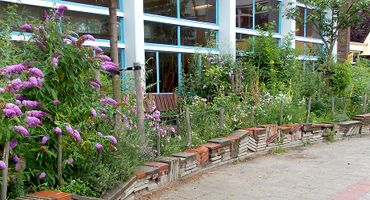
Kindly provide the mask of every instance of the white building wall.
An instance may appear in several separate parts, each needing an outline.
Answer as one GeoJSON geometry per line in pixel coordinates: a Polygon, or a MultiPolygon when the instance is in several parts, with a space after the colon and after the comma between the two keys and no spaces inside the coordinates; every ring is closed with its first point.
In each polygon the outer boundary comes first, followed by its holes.
{"type": "Polygon", "coordinates": [[[219,46],[221,54],[231,55],[234,59],[236,55],[236,25],[235,27],[236,21],[236,0],[219,0],[219,28],[220,26],[219,35],[219,46]]]}

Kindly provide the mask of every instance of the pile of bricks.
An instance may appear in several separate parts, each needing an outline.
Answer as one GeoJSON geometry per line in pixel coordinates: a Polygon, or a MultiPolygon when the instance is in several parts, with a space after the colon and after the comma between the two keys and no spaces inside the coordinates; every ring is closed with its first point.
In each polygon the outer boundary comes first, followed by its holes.
{"type": "Polygon", "coordinates": [[[198,170],[197,164],[196,161],[196,155],[195,153],[185,152],[179,152],[181,153],[172,154],[173,157],[176,157],[180,159],[180,172],[179,170],[180,177],[183,177],[198,170]]]}
{"type": "Polygon", "coordinates": [[[262,128],[252,128],[242,129],[248,131],[250,135],[249,140],[248,149],[249,149],[254,152],[266,151],[267,141],[267,130],[268,129],[260,127],[262,128]]]}
{"type": "Polygon", "coordinates": [[[208,148],[201,146],[201,147],[189,149],[184,152],[193,153],[196,155],[196,163],[201,166],[206,165],[208,163],[209,157],[209,152],[208,148]]]}
{"type": "Polygon", "coordinates": [[[324,131],[320,125],[316,124],[304,124],[303,128],[302,129],[302,140],[305,142],[319,142],[323,141],[323,139],[324,131]]]}
{"type": "Polygon", "coordinates": [[[209,161],[211,165],[218,165],[219,163],[227,161],[231,159],[231,154],[230,149],[231,143],[229,140],[222,138],[218,138],[211,140],[207,143],[202,145],[204,147],[208,148],[209,150],[209,161]]]}
{"type": "Polygon", "coordinates": [[[365,135],[366,135],[370,134],[370,113],[368,114],[357,115],[352,118],[355,120],[357,120],[362,122],[362,126],[361,129],[360,134],[365,135]]]}
{"type": "Polygon", "coordinates": [[[293,147],[300,145],[301,145],[302,133],[302,125],[284,125],[278,127],[279,134],[281,138],[279,142],[280,142],[282,147],[286,148],[293,147]]]}
{"type": "Polygon", "coordinates": [[[139,193],[146,192],[165,184],[168,182],[168,164],[164,163],[156,162],[150,162],[145,165],[140,167],[136,174],[137,181],[135,185],[135,187],[131,188],[133,193],[139,193]]]}
{"type": "Polygon", "coordinates": [[[249,141],[249,137],[250,137],[247,131],[243,130],[239,130],[235,131],[230,135],[234,136],[239,137],[238,152],[238,157],[244,157],[248,155],[251,151],[248,150],[249,141]]]}
{"type": "Polygon", "coordinates": [[[337,131],[344,134],[344,136],[352,136],[359,135],[361,130],[362,124],[362,122],[360,121],[353,120],[349,121],[346,121],[338,123],[337,131]]]}

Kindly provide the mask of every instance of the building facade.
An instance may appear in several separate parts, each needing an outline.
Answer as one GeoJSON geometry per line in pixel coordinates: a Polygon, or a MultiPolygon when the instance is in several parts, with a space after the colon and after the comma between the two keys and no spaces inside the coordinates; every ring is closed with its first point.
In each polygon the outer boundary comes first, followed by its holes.
{"type": "MultiPolygon", "coordinates": [[[[119,4],[118,14],[120,63],[123,68],[132,66],[134,62],[146,64],[145,70],[149,72],[146,79],[146,85],[152,85],[149,92],[162,93],[171,93],[177,90],[181,91],[182,79],[181,75],[191,70],[190,60],[195,53],[229,54],[234,58],[246,48],[243,44],[243,39],[258,36],[267,24],[274,24],[274,37],[280,46],[285,36],[292,35],[292,45],[300,51],[299,59],[305,60],[304,68],[314,68],[314,63],[317,58],[318,53],[322,51],[323,43],[319,36],[315,31],[313,24],[307,23],[305,19],[310,13],[310,9],[294,0],[117,0],[119,4]],[[289,19],[284,16],[284,11],[290,6],[298,6],[302,20],[298,21],[289,19]]],[[[77,32],[93,34],[98,40],[86,44],[103,47],[109,56],[108,0],[0,0],[0,9],[12,3],[19,4],[18,8],[21,15],[39,17],[46,8],[54,8],[61,4],[66,5],[69,9],[65,17],[77,26],[77,32]]],[[[12,40],[23,40],[15,29],[12,40]]],[[[122,76],[125,84],[128,71],[124,72],[122,76]]]]}

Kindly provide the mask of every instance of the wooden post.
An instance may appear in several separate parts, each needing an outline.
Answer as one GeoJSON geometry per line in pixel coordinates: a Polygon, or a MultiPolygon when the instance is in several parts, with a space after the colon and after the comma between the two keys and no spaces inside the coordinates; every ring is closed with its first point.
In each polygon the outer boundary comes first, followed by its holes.
{"type": "Polygon", "coordinates": [[[187,146],[190,147],[192,146],[192,141],[191,128],[190,117],[190,113],[188,108],[185,109],[186,121],[186,132],[187,146]]]}
{"type": "Polygon", "coordinates": [[[4,164],[5,162],[6,167],[2,172],[2,179],[1,196],[1,200],[6,200],[7,198],[7,191],[8,181],[7,183],[8,178],[9,158],[9,152],[10,150],[9,143],[8,141],[4,143],[5,147],[4,145],[3,160],[4,164]]]}
{"type": "MultiPolygon", "coordinates": [[[[109,22],[110,44],[110,52],[112,60],[115,64],[119,65],[118,41],[117,12],[118,4],[117,6],[117,1],[112,0],[110,1],[109,2],[109,22]]],[[[112,79],[113,97],[117,102],[121,102],[122,100],[121,76],[118,74],[113,74],[112,79]]],[[[114,126],[115,124],[115,129],[119,129],[121,122],[121,115],[117,113],[116,113],[114,117],[115,121],[114,126]]]]}
{"type": "Polygon", "coordinates": [[[138,132],[141,146],[142,145],[146,145],[145,131],[144,120],[144,100],[143,93],[144,93],[142,85],[141,66],[139,63],[134,63],[134,74],[135,78],[136,96],[136,104],[138,120],[138,132]]]}
{"type": "Polygon", "coordinates": [[[221,108],[220,111],[219,121],[221,129],[222,130],[224,130],[225,126],[225,122],[224,117],[225,113],[224,115],[225,111],[224,108],[221,108]]]}
{"type": "Polygon", "coordinates": [[[365,93],[363,97],[363,104],[362,113],[366,113],[367,107],[367,93],[365,93]]]}
{"type": "Polygon", "coordinates": [[[181,126],[180,115],[177,115],[176,118],[176,125],[177,131],[176,129],[177,134],[179,134],[180,136],[181,132],[181,126]]]}
{"type": "Polygon", "coordinates": [[[62,171],[62,159],[63,155],[62,150],[62,141],[63,137],[62,135],[58,135],[58,147],[57,164],[57,171],[58,185],[61,186],[62,186],[62,178],[63,180],[62,171]]]}
{"type": "Polygon", "coordinates": [[[332,96],[332,110],[331,108],[332,114],[332,118],[334,121],[335,117],[335,98],[336,97],[332,96]]]}
{"type": "Polygon", "coordinates": [[[277,124],[282,125],[283,121],[283,113],[284,105],[283,107],[283,102],[281,99],[280,106],[280,110],[279,123],[277,124]]]}
{"type": "Polygon", "coordinates": [[[157,156],[159,157],[161,154],[161,136],[158,132],[157,137],[157,156]]]}
{"type": "Polygon", "coordinates": [[[306,123],[309,123],[310,121],[311,106],[312,101],[312,97],[311,96],[308,98],[307,113],[306,123]]]}

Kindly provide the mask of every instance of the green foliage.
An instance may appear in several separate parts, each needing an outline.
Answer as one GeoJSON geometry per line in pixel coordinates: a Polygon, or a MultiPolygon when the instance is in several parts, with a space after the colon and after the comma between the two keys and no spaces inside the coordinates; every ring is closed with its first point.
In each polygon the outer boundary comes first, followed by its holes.
{"type": "Polygon", "coordinates": [[[331,130],[327,132],[325,136],[327,141],[330,142],[334,142],[335,140],[335,135],[336,135],[335,131],[331,130]]]}
{"type": "Polygon", "coordinates": [[[267,152],[270,154],[283,154],[288,152],[288,150],[284,148],[280,147],[276,147],[271,149],[267,152]]]}
{"type": "Polygon", "coordinates": [[[352,80],[352,73],[351,69],[352,67],[347,63],[339,63],[334,65],[333,65],[330,70],[330,76],[328,77],[329,83],[335,95],[340,96],[344,95],[349,91],[352,80]]]}

